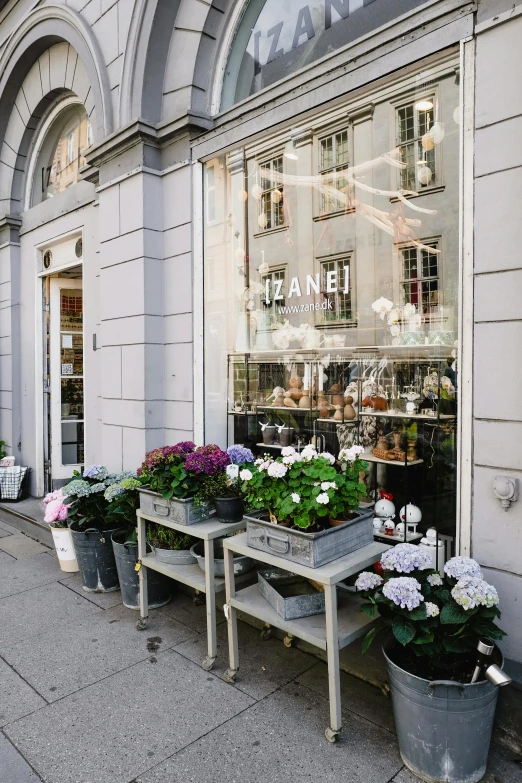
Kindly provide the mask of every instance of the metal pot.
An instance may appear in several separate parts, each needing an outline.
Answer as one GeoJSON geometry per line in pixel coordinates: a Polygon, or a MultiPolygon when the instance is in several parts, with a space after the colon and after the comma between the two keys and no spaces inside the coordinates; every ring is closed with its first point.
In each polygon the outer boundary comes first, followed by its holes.
{"type": "MultiPolygon", "coordinates": [[[[138,542],[125,542],[128,530],[119,530],[112,534],[112,543],[121,590],[123,605],[130,609],[139,609],[139,576],[135,569],[138,558],[138,542]]],[[[173,582],[162,574],[150,569],[147,575],[147,583],[149,608],[157,608],[163,606],[171,599],[173,582]]]]}
{"type": "MultiPolygon", "coordinates": [[[[223,542],[220,538],[214,541],[214,573],[215,577],[223,578],[225,574],[223,551],[223,542]]],[[[250,571],[254,566],[254,560],[246,556],[234,556],[234,574],[239,575],[250,571]]],[[[192,546],[190,551],[197,560],[202,571],[205,571],[204,542],[199,542],[192,546]]]]}
{"type": "MultiPolygon", "coordinates": [[[[466,684],[447,680],[431,681],[412,675],[395,664],[388,656],[394,644],[394,640],[390,639],[382,646],[387,666],[400,752],[403,761],[416,776],[428,783],[477,783],[485,774],[499,687],[487,681],[466,684]]],[[[497,651],[498,661],[502,661],[502,655],[497,651]]]]}
{"type": "Polygon", "coordinates": [[[115,530],[102,530],[94,528],[90,528],[84,531],[78,531],[71,529],[72,536],[83,587],[85,591],[98,593],[115,591],[120,588],[111,537],[115,530]]]}

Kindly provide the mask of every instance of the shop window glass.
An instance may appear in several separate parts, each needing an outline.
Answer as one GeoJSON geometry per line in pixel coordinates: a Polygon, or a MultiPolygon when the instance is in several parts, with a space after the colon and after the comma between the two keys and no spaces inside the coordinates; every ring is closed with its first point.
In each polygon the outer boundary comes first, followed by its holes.
{"type": "Polygon", "coordinates": [[[77,183],[80,177],[79,171],[85,164],[84,151],[92,142],[92,131],[89,119],[85,110],[80,104],[73,104],[64,109],[58,116],[47,133],[40,148],[35,168],[32,192],[32,205],[37,204],[54,196],[77,183]]]}
{"type": "Polygon", "coordinates": [[[336,190],[349,196],[350,188],[347,180],[342,173],[348,169],[348,131],[344,130],[319,139],[319,172],[323,179],[325,187],[321,190],[320,209],[321,214],[338,211],[346,208],[346,202],[335,197],[336,190]]]}
{"type": "Polygon", "coordinates": [[[300,2],[293,0],[250,0],[245,6],[228,58],[223,87],[221,108],[225,109],[317,60],[385,25],[405,13],[425,4],[429,0],[312,0],[300,2]]]}
{"type": "Polygon", "coordinates": [[[406,502],[420,506],[423,529],[434,526],[452,538],[456,519],[459,277],[459,176],[460,128],[458,124],[459,85],[455,83],[455,62],[449,58],[416,74],[398,75],[395,83],[353,98],[286,128],[273,127],[238,148],[206,162],[206,210],[212,209],[210,195],[215,202],[215,220],[207,220],[204,241],[205,441],[221,444],[243,443],[257,453],[279,454],[282,446],[277,435],[267,444],[264,424],[286,425],[295,448],[311,442],[333,454],[355,442],[362,444],[369,467],[363,479],[371,502],[385,489],[393,494],[397,513],[406,502]],[[417,173],[427,167],[438,187],[426,187],[417,173]],[[357,115],[357,126],[350,127],[349,116],[357,115]]]}

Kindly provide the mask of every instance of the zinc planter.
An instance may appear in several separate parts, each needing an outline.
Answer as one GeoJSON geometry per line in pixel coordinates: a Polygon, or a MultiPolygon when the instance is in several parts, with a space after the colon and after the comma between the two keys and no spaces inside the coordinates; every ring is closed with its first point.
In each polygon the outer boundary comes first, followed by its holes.
{"type": "Polygon", "coordinates": [[[79,568],[71,534],[70,528],[59,528],[51,526],[51,531],[57,555],[59,561],[60,569],[65,572],[78,572],[79,568]]]}
{"type": "Polygon", "coordinates": [[[471,684],[466,684],[444,680],[432,682],[409,673],[401,668],[388,657],[393,645],[393,640],[389,640],[383,648],[387,666],[400,752],[402,758],[407,767],[420,779],[429,783],[477,783],[485,774],[499,687],[486,680],[471,684]]]}
{"type": "Polygon", "coordinates": [[[234,497],[230,498],[214,498],[215,507],[217,516],[221,522],[228,523],[233,523],[241,521],[243,519],[244,511],[244,504],[242,498],[234,497]]]}
{"type": "Polygon", "coordinates": [[[355,511],[356,518],[345,523],[316,533],[308,533],[273,524],[262,518],[265,512],[255,512],[244,516],[247,521],[247,543],[251,547],[280,556],[286,559],[309,567],[316,568],[373,543],[373,509],[355,511]]]}
{"type": "Polygon", "coordinates": [[[155,558],[162,563],[169,564],[174,566],[185,565],[192,565],[196,563],[196,559],[192,554],[190,550],[180,550],[164,549],[156,547],[152,547],[153,549],[155,558]]]}
{"type": "MultiPolygon", "coordinates": [[[[139,576],[135,569],[138,558],[138,542],[124,542],[128,531],[122,530],[112,534],[112,543],[124,606],[130,609],[139,610],[139,576]]],[[[149,568],[147,575],[147,580],[149,608],[159,608],[170,601],[172,593],[171,588],[172,582],[161,574],[149,568]]]]}
{"type": "Polygon", "coordinates": [[[183,525],[191,525],[209,518],[215,514],[215,511],[205,504],[195,508],[193,498],[183,499],[177,499],[173,498],[169,500],[164,499],[161,495],[146,488],[139,488],[140,509],[143,513],[156,518],[160,521],[168,520],[183,525]]]}
{"type": "Polygon", "coordinates": [[[103,531],[94,528],[90,528],[84,531],[71,530],[75,550],[84,590],[88,592],[111,592],[119,589],[119,581],[111,538],[115,530],[103,531]]]}
{"type": "MultiPolygon", "coordinates": [[[[224,578],[225,573],[223,551],[223,543],[221,539],[214,540],[214,576],[220,578],[224,578]]],[[[254,560],[247,556],[234,556],[234,573],[236,576],[247,572],[253,569],[254,565],[254,560]]],[[[204,542],[198,542],[192,546],[190,551],[196,559],[202,571],[205,572],[204,542]]]]}

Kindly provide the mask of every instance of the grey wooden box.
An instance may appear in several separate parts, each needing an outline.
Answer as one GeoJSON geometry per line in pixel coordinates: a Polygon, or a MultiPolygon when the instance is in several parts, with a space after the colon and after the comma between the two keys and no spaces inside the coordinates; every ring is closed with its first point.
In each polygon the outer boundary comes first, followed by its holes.
{"type": "Polygon", "coordinates": [[[208,505],[194,507],[193,498],[185,499],[174,499],[166,500],[161,495],[146,488],[139,488],[140,509],[143,513],[157,518],[159,522],[167,520],[182,525],[192,525],[210,518],[215,515],[215,510],[210,509],[208,505]]]}
{"type": "Polygon", "coordinates": [[[261,594],[283,619],[292,620],[325,612],[325,593],[314,590],[313,586],[305,579],[283,570],[276,568],[258,572],[258,584],[261,594]],[[291,592],[294,585],[296,595],[285,595],[284,592],[291,592]],[[304,590],[300,592],[300,583],[303,583],[304,590]]]}
{"type": "Polygon", "coordinates": [[[309,567],[316,568],[373,543],[373,509],[359,509],[357,518],[340,525],[312,534],[275,525],[261,518],[266,512],[259,511],[244,515],[247,522],[247,543],[251,547],[309,567]]]}

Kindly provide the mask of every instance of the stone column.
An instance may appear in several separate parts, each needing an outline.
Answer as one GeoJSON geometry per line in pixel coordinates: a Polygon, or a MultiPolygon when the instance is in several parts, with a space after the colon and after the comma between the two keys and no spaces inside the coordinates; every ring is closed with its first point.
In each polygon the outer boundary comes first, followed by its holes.
{"type": "Polygon", "coordinates": [[[22,457],[22,444],[20,406],[20,256],[19,231],[21,219],[11,216],[5,216],[0,219],[0,438],[6,442],[5,448],[9,455],[14,455],[19,465],[22,457]]]}

